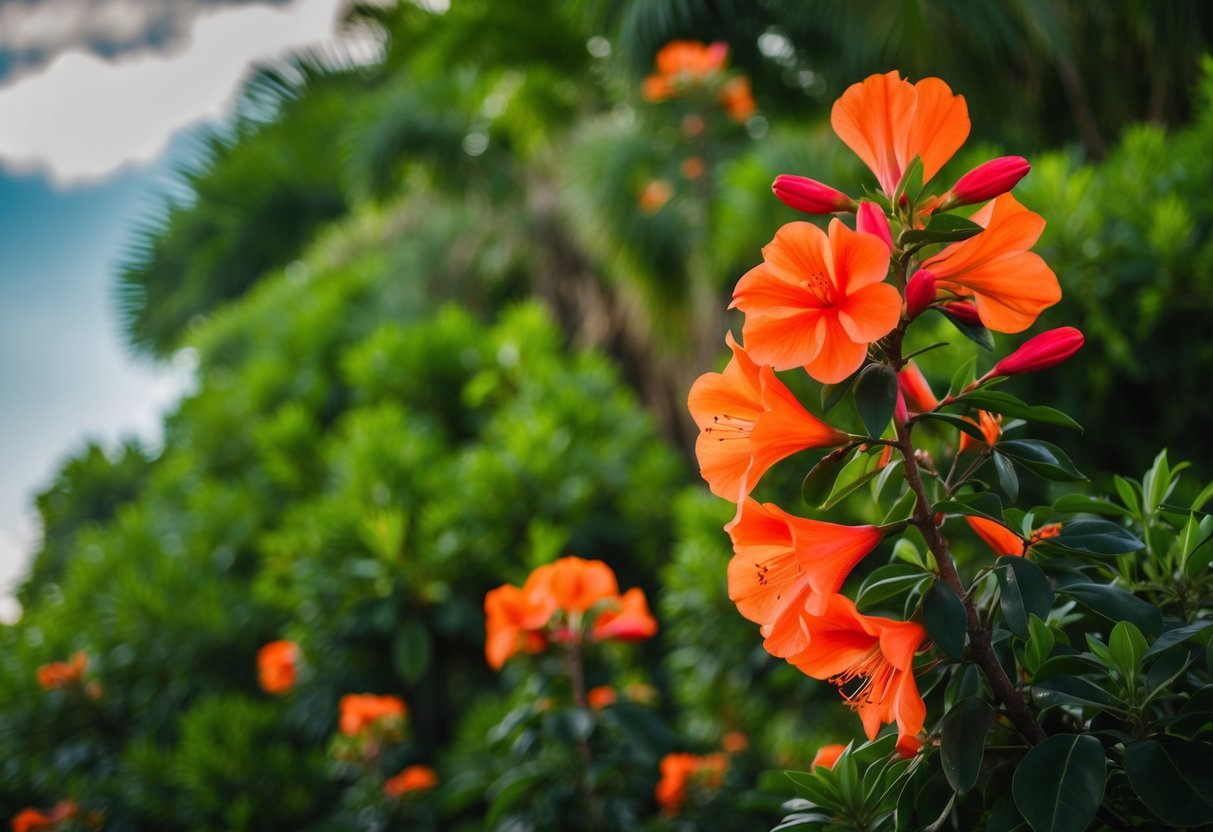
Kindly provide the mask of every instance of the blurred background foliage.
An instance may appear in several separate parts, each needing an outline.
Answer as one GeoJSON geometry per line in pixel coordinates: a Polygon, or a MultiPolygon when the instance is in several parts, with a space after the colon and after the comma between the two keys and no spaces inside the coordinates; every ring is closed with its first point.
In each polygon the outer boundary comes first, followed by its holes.
{"type": "MultiPolygon", "coordinates": [[[[624,586],[642,586],[662,624],[656,642],[598,656],[591,682],[656,691],[605,710],[592,725],[605,828],[757,828],[776,819],[782,786],[764,792],[759,769],[806,766],[818,744],[856,735],[832,692],[769,657],[724,593],[729,509],[695,480],[685,394],[695,376],[718,365],[730,287],[792,212],[768,194],[777,173],[804,174],[856,193],[867,175],[828,129],[828,106],[847,85],[877,70],[941,76],[969,101],[975,140],[938,178],[940,188],[991,155],[1025,154],[1034,165],[1018,196],[1050,222],[1038,248],[1058,274],[1067,296],[1040,325],[1077,324],[1089,338],[1079,359],[1011,391],[1067,410],[1088,428],[1065,448],[1104,491],[1112,473],[1144,471],[1159,446],[1174,445],[1208,477],[1213,461],[1207,322],[1213,318],[1213,61],[1213,8],[1202,2],[974,2],[781,3],[764,0],[539,0],[526,4],[456,0],[441,14],[415,4],[352,4],[346,24],[378,32],[383,54],[369,65],[326,54],[303,55],[251,78],[233,124],[197,137],[197,153],[158,212],[137,224],[115,289],[133,350],[154,361],[191,349],[198,358],[197,387],[166,420],[163,449],[84,447],[36,500],[45,535],[20,594],[25,617],[0,633],[0,816],[69,796],[105,815],[107,829],[581,829],[571,726],[535,710],[551,674],[521,658],[497,676],[483,663],[483,592],[567,552],[608,561],[624,586]],[[381,776],[420,761],[439,769],[437,795],[400,809],[328,753],[340,695],[354,690],[398,694],[410,704],[409,739],[383,758],[381,776]],[[751,77],[759,112],[740,125],[704,99],[647,104],[637,93],[659,47],[675,38],[727,41],[733,70],[751,77]],[[671,750],[714,751],[731,731],[749,738],[720,787],[696,797],[677,821],[658,815],[653,798],[659,756],[671,750]],[[256,687],[256,649],[275,638],[296,639],[306,660],[297,692],[275,701],[256,687]],[[35,668],[86,649],[98,697],[38,689],[35,668]]],[[[789,463],[762,495],[794,507],[802,469],[789,463]]]]}

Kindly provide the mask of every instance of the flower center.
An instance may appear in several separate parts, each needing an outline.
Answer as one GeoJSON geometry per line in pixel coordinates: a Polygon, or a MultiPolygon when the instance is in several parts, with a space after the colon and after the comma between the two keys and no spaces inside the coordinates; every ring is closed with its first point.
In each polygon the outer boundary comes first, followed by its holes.
{"type": "Polygon", "coordinates": [[[713,417],[712,424],[704,428],[704,433],[720,441],[744,439],[748,439],[755,424],[754,420],[734,417],[724,413],[713,417]]]}
{"type": "Polygon", "coordinates": [[[829,679],[831,683],[836,685],[848,706],[855,710],[866,704],[879,703],[885,699],[896,671],[892,664],[886,659],[880,649],[879,643],[875,643],[843,672],[829,679]]]}
{"type": "Polygon", "coordinates": [[[823,305],[828,306],[832,305],[834,288],[827,275],[822,272],[816,271],[808,274],[801,282],[801,286],[812,294],[823,305]]]}

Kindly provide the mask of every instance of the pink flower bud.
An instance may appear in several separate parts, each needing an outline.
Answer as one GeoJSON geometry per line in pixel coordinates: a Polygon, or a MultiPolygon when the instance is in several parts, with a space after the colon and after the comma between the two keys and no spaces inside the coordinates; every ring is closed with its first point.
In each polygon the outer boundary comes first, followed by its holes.
{"type": "Polygon", "coordinates": [[[895,401],[894,420],[898,423],[904,423],[908,418],[908,412],[906,403],[902,392],[898,390],[895,401]]]}
{"type": "Polygon", "coordinates": [[[962,176],[945,197],[945,204],[950,207],[987,201],[1010,191],[1030,170],[1030,164],[1025,158],[1016,156],[995,158],[981,165],[962,176]]]}
{"type": "Polygon", "coordinates": [[[936,298],[936,282],[934,274],[928,270],[920,269],[913,274],[908,281],[905,288],[906,315],[908,319],[913,319],[923,312],[936,298]]]}
{"type": "Polygon", "coordinates": [[[961,322],[971,326],[981,326],[982,322],[976,308],[971,302],[965,301],[951,301],[940,305],[940,308],[946,311],[961,322]]]}
{"type": "Polygon", "coordinates": [[[855,210],[855,203],[850,197],[838,190],[809,178],[792,175],[780,175],[774,181],[772,189],[776,196],[789,207],[810,214],[825,214],[839,212],[847,212],[855,210]]]}
{"type": "Polygon", "coordinates": [[[891,252],[895,250],[888,221],[882,209],[874,203],[869,201],[860,202],[857,214],[857,230],[875,235],[881,238],[885,243],[891,252]]]}
{"type": "Polygon", "coordinates": [[[1083,346],[1085,339],[1082,333],[1074,327],[1063,327],[1042,333],[1028,340],[1010,355],[998,362],[990,372],[988,377],[1005,376],[1048,369],[1068,359],[1083,346]]]}

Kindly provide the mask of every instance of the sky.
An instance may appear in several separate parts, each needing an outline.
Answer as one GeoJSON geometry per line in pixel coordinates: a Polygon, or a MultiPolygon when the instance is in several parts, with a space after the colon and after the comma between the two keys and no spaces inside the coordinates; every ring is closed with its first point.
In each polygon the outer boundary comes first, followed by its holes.
{"type": "Polygon", "coordinates": [[[116,270],[136,226],[159,206],[160,195],[171,186],[173,165],[186,157],[191,131],[225,119],[251,66],[302,48],[339,48],[365,58],[374,46],[342,37],[336,26],[343,0],[0,0],[0,620],[13,621],[20,611],[10,592],[24,573],[40,536],[32,497],[50,485],[60,464],[91,440],[111,449],[128,436],[157,447],[163,414],[190,389],[192,368],[188,353],[162,365],[134,356],[123,342],[114,293],[116,270]]]}

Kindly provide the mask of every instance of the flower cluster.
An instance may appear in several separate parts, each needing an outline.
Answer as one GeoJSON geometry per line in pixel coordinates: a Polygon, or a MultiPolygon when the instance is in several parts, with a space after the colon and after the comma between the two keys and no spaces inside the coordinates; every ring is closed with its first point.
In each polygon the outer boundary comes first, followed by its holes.
{"type": "MultiPolygon", "coordinates": [[[[963,394],[938,400],[920,370],[901,355],[902,339],[912,321],[933,307],[959,327],[1006,333],[1023,332],[1061,296],[1057,277],[1031,248],[1044,229],[1044,221],[1008,193],[1030,168],[1020,156],[992,160],[967,173],[942,195],[930,196],[924,188],[966,140],[970,127],[965,101],[935,77],[912,83],[894,72],[873,76],[848,88],[832,109],[831,123],[839,138],[861,158],[876,177],[881,193],[858,199],[826,184],[788,174],[775,179],[774,194],[792,208],[812,214],[854,214],[853,226],[834,216],[825,230],[807,221],[785,224],[762,251],[762,261],[738,280],[731,307],[743,312],[742,345],[726,335],[732,357],[722,372],[702,375],[691,388],[687,404],[700,431],[696,446],[701,472],[713,493],[738,504],[727,530],[736,552],[728,567],[729,595],[743,616],[759,625],[766,650],[811,676],[837,685],[872,740],[883,724],[896,723],[899,750],[908,757],[921,745],[926,709],[915,680],[915,657],[930,646],[922,622],[865,615],[840,591],[851,571],[885,538],[911,522],[850,526],[803,518],[749,496],[771,466],[804,449],[833,449],[826,462],[884,443],[876,468],[886,465],[894,448],[914,456],[906,430],[911,413],[931,415],[963,394]],[[824,385],[856,385],[871,368],[892,387],[884,420],[857,436],[832,426],[806,409],[777,374],[798,368],[824,385]],[[968,218],[946,215],[953,208],[985,202],[968,218]],[[891,414],[900,432],[894,441],[881,436],[891,414]]],[[[1070,357],[1082,344],[1082,334],[1068,327],[1035,337],[962,392],[972,392],[1004,376],[1044,369],[1070,357]]],[[[1002,416],[980,409],[966,418],[985,444],[965,433],[959,451],[991,447],[1001,439],[1002,416]]],[[[1014,541],[1003,539],[1000,550],[1023,554],[1029,542],[1000,526],[1014,541]]],[[[916,523],[940,523],[921,505],[916,523]]],[[[829,748],[818,764],[828,766],[842,749],[829,748]]]]}
{"type": "Polygon", "coordinates": [[[542,652],[550,642],[579,643],[584,640],[639,640],[654,636],[658,625],[650,612],[642,590],[634,588],[620,595],[614,571],[602,561],[566,557],[535,569],[521,588],[507,583],[487,593],[485,599],[486,625],[486,658],[490,666],[499,670],[517,652],[542,652]]]}
{"type": "Polygon", "coordinates": [[[69,661],[55,661],[39,666],[36,671],[36,679],[42,689],[48,691],[59,690],[81,692],[90,699],[96,700],[101,698],[103,692],[100,683],[94,679],[90,680],[86,678],[89,662],[88,654],[84,651],[77,651],[71,656],[69,661]]]}
{"type": "Polygon", "coordinates": [[[666,815],[676,814],[687,801],[689,787],[693,782],[710,791],[719,788],[728,766],[727,754],[719,752],[703,755],[680,752],[665,755],[660,762],[660,779],[655,792],[656,801],[666,815]]]}
{"type": "Polygon", "coordinates": [[[96,829],[101,827],[103,819],[100,813],[82,811],[78,804],[71,800],[63,800],[47,811],[30,808],[23,809],[11,821],[12,832],[53,832],[70,828],[81,828],[96,829]]]}
{"type": "Polygon", "coordinates": [[[257,657],[257,667],[259,684],[268,694],[279,695],[288,692],[295,684],[300,653],[297,645],[293,641],[280,640],[268,643],[259,650],[257,657]]]}
{"type": "Polygon", "coordinates": [[[438,781],[437,775],[431,767],[425,765],[417,764],[408,767],[384,782],[383,791],[386,796],[394,798],[403,797],[410,794],[431,789],[437,785],[438,781]]]}
{"type": "Polygon", "coordinates": [[[741,75],[725,76],[725,67],[729,52],[729,46],[721,41],[709,44],[693,41],[672,41],[664,46],[656,55],[656,72],[645,79],[642,86],[642,96],[646,101],[658,102],[693,94],[704,89],[713,95],[729,117],[742,123],[756,112],[748,77],[741,75]]]}
{"type": "Polygon", "coordinates": [[[390,695],[360,694],[346,694],[341,699],[339,705],[339,729],[342,734],[351,737],[358,737],[373,733],[393,737],[399,736],[407,713],[407,707],[401,698],[390,695]]]}

